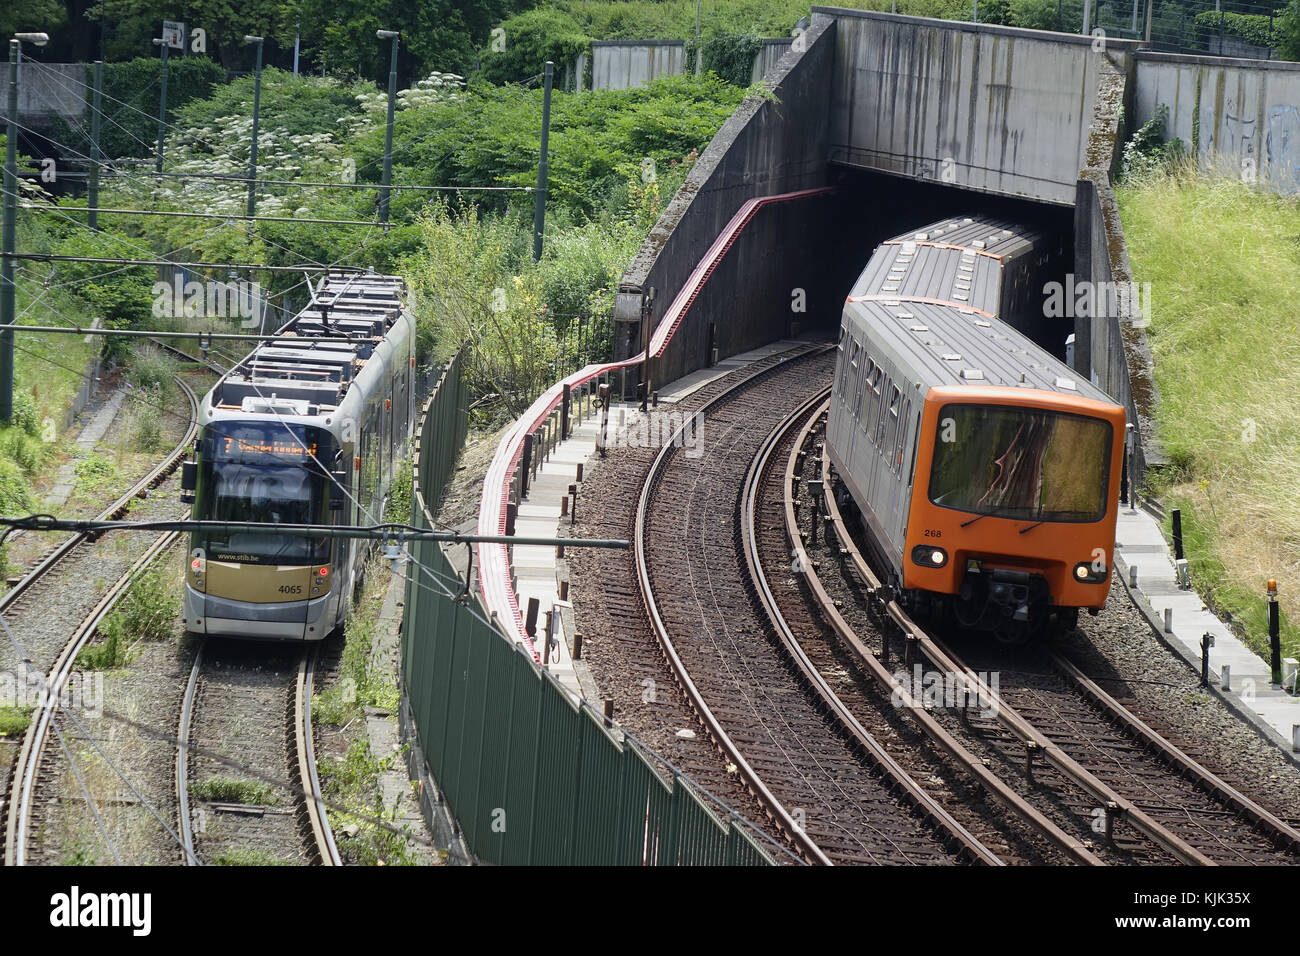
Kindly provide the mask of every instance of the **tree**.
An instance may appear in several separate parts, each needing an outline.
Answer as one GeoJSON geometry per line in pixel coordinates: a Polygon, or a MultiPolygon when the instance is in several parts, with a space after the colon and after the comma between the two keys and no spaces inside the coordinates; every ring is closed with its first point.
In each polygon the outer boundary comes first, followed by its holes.
{"type": "Polygon", "coordinates": [[[1300,0],[1292,0],[1277,21],[1276,32],[1278,39],[1278,53],[1281,58],[1289,60],[1300,60],[1300,0]]]}

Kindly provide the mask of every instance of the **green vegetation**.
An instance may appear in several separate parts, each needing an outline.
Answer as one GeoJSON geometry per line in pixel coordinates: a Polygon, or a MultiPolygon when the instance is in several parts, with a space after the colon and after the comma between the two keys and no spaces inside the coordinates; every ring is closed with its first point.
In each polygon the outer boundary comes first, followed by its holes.
{"type": "Polygon", "coordinates": [[[1264,47],[1274,47],[1278,41],[1273,18],[1263,15],[1209,10],[1196,15],[1194,22],[1197,32],[1198,46],[1203,49],[1211,49],[1211,37],[1217,37],[1221,29],[1225,36],[1235,38],[1249,44],[1264,47]]]}
{"type": "MultiPolygon", "coordinates": [[[[323,794],[334,804],[355,809],[355,814],[331,808],[331,822],[342,854],[349,863],[364,865],[399,865],[413,862],[404,835],[373,823],[374,817],[391,824],[396,815],[384,809],[378,777],[402,756],[394,753],[378,758],[372,754],[362,723],[343,756],[325,755],[319,766],[323,794]]],[[[381,559],[374,556],[367,567],[362,593],[346,624],[344,646],[338,679],[312,700],[313,724],[335,727],[348,726],[362,716],[365,705],[394,710],[398,702],[398,690],[394,683],[371,666],[372,652],[381,605],[391,579],[381,559]]]]}
{"type": "MultiPolygon", "coordinates": [[[[378,784],[379,775],[401,760],[401,754],[392,754],[377,760],[371,753],[368,741],[364,735],[352,742],[343,758],[331,758],[321,769],[323,794],[333,802],[364,809],[366,815],[392,825],[396,815],[384,808],[378,784]]],[[[343,811],[331,810],[331,825],[334,830],[340,853],[349,864],[366,866],[383,865],[412,865],[416,862],[409,849],[407,835],[378,825],[370,820],[343,811]]]]}
{"type": "MultiPolygon", "coordinates": [[[[164,639],[172,635],[179,604],[173,585],[168,581],[166,572],[155,563],[138,573],[112,612],[101,621],[98,630],[103,639],[82,649],[77,658],[79,667],[90,670],[108,669],[125,665],[129,660],[132,647],[139,641],[164,639]]],[[[79,467],[87,462],[78,462],[79,467]]]]}
{"type": "Polygon", "coordinates": [[[107,493],[119,479],[119,469],[111,460],[98,454],[92,454],[75,462],[74,469],[78,486],[82,491],[92,495],[102,490],[107,493]]]}
{"type": "Polygon", "coordinates": [[[264,850],[252,848],[233,848],[219,852],[209,861],[211,865],[239,867],[244,866],[292,866],[297,864],[293,861],[276,856],[264,850]]]}
{"type": "Polygon", "coordinates": [[[199,781],[192,782],[189,786],[190,793],[195,798],[200,800],[260,806],[272,806],[278,803],[273,786],[265,782],[226,777],[212,777],[199,781]]]}
{"type": "Polygon", "coordinates": [[[378,623],[379,613],[390,578],[382,558],[375,554],[366,567],[362,592],[345,625],[345,643],[339,670],[339,679],[313,698],[312,707],[313,723],[340,727],[353,718],[361,716],[363,706],[374,706],[389,709],[395,708],[398,697],[397,688],[391,680],[375,672],[371,665],[371,654],[378,623]]]}
{"type": "Polygon", "coordinates": [[[1160,103],[1156,108],[1152,119],[1134,132],[1123,148],[1121,178],[1125,180],[1162,174],[1177,165],[1186,154],[1187,150],[1181,139],[1176,138],[1170,142],[1165,142],[1165,131],[1168,120],[1168,106],[1160,103]]]}
{"type": "Polygon", "coordinates": [[[31,706],[18,707],[0,704],[0,738],[16,738],[25,733],[30,724],[31,715],[35,708],[31,706]]]}
{"type": "MultiPolygon", "coordinates": [[[[1182,512],[1194,584],[1210,604],[1234,615],[1256,651],[1265,646],[1264,590],[1266,579],[1277,578],[1286,619],[1300,621],[1300,557],[1293,545],[1300,537],[1300,460],[1294,452],[1300,441],[1300,367],[1288,343],[1295,340],[1294,304],[1300,297],[1300,206],[1294,198],[1280,197],[1232,179],[1205,180],[1185,166],[1135,179],[1117,192],[1136,281],[1150,283],[1153,315],[1149,331],[1160,401],[1156,411],[1160,440],[1171,464],[1149,476],[1153,489],[1182,512]]],[[[1288,624],[1283,635],[1287,655],[1300,653],[1300,635],[1288,624]]]]}

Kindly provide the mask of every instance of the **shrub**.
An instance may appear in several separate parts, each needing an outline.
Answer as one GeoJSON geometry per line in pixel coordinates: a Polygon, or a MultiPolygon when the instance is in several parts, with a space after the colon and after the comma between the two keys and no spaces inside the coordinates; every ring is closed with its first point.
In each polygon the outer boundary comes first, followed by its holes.
{"type": "Polygon", "coordinates": [[[503,32],[504,49],[494,51],[491,44],[483,51],[481,77],[494,84],[522,82],[542,72],[546,61],[553,61],[558,75],[562,76],[564,67],[589,48],[591,40],[582,30],[576,20],[564,11],[551,7],[544,7],[528,11],[505,21],[500,28],[503,32]]]}
{"type": "Polygon", "coordinates": [[[1276,36],[1278,47],[1278,54],[1281,58],[1289,60],[1300,60],[1300,0],[1292,0],[1276,21],[1276,36]]]}
{"type": "Polygon", "coordinates": [[[1269,48],[1279,41],[1275,34],[1273,21],[1269,16],[1216,11],[1210,10],[1196,15],[1194,19],[1198,49],[1210,49],[1211,38],[1218,36],[1221,30],[1225,36],[1237,38],[1248,44],[1269,48]]]}
{"type": "Polygon", "coordinates": [[[1124,147],[1122,161],[1122,179],[1127,180],[1160,173],[1177,163],[1186,153],[1185,145],[1179,138],[1165,143],[1165,128],[1168,118],[1168,107],[1163,104],[1157,106],[1153,118],[1135,132],[1124,147]]]}
{"type": "Polygon", "coordinates": [[[18,464],[6,459],[0,458],[0,512],[7,514],[18,514],[29,513],[34,510],[34,502],[25,475],[18,464]]]}
{"type": "Polygon", "coordinates": [[[142,389],[129,397],[127,407],[124,412],[127,433],[132,447],[139,452],[153,453],[161,450],[165,446],[161,419],[162,413],[162,397],[161,390],[152,387],[142,389]]]}
{"type": "Polygon", "coordinates": [[[50,448],[49,444],[17,427],[0,430],[0,453],[17,464],[28,477],[34,476],[47,459],[50,448]]]}
{"type": "Polygon", "coordinates": [[[161,405],[174,396],[176,387],[174,379],[179,369],[179,362],[152,344],[146,344],[135,349],[127,360],[125,374],[128,382],[142,393],[139,400],[153,401],[161,405]]]}

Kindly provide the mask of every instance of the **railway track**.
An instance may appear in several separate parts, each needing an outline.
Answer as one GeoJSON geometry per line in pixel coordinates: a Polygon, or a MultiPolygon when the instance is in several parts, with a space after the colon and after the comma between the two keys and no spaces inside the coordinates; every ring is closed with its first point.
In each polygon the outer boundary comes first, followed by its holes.
{"type": "Polygon", "coordinates": [[[1294,863],[1300,847],[1300,833],[1178,750],[1132,715],[1065,658],[1037,647],[991,649],[968,640],[960,659],[943,640],[913,622],[876,575],[837,503],[828,457],[816,464],[825,489],[823,522],[837,559],[829,562],[834,572],[807,558],[801,527],[790,504],[786,524],[794,548],[808,562],[805,578],[846,647],[881,680],[898,684],[888,673],[891,657],[908,671],[923,658],[968,699],[981,701],[983,717],[960,708],[938,721],[921,705],[908,708],[921,722],[938,724],[982,759],[1021,776],[1014,800],[1004,791],[999,799],[1025,820],[1031,812],[1051,821],[1069,838],[1071,828],[1096,837],[1073,836],[1083,849],[1108,856],[1108,861],[1212,865],[1216,863],[1294,863]],[[848,625],[822,582],[823,573],[841,576],[849,590],[868,604],[879,631],[875,638],[865,638],[848,625]],[[998,673],[996,689],[980,675],[998,673]]]}
{"type": "MultiPolygon", "coordinates": [[[[873,735],[893,744],[893,752],[876,759],[903,762],[908,780],[927,780],[927,789],[910,795],[918,811],[952,834],[974,858],[985,852],[992,857],[984,862],[1077,863],[1094,866],[1101,862],[1080,839],[1066,833],[1020,797],[912,699],[846,622],[835,600],[822,587],[816,563],[809,557],[798,521],[795,492],[812,460],[805,461],[810,436],[824,423],[826,388],[789,419],[769,440],[767,453],[755,465],[745,487],[746,544],[752,570],[773,627],[807,686],[819,696],[827,710],[837,711],[855,739],[873,735]],[[902,725],[900,711],[910,712],[922,733],[918,735],[902,725]],[[1004,820],[995,806],[1002,805],[1015,820],[1004,820]]],[[[873,738],[862,747],[879,749],[873,738]]]]}
{"type": "Polygon", "coordinates": [[[318,647],[268,650],[263,644],[250,648],[210,638],[197,650],[181,708],[178,739],[187,745],[178,748],[175,769],[178,824],[185,862],[282,862],[342,865],[328,817],[316,768],[311,723],[311,706],[318,647]],[[209,754],[238,755],[240,763],[255,773],[255,778],[228,778],[225,766],[209,754]],[[287,779],[294,788],[264,785],[264,779],[287,779]]]}
{"type": "Polygon", "coordinates": [[[828,376],[833,353],[819,352],[769,369],[710,400],[702,409],[706,425],[703,457],[695,461],[682,454],[676,437],[659,452],[642,491],[635,516],[634,551],[643,602],[662,652],[700,722],[778,827],[811,863],[949,863],[994,860],[952,831],[917,816],[916,807],[923,806],[934,822],[944,819],[931,804],[913,802],[919,789],[899,776],[896,766],[866,757],[873,748],[844,740],[843,728],[808,695],[788,665],[754,593],[741,540],[742,509],[735,493],[770,435],[809,395],[808,383],[828,376]]]}
{"type": "MultiPolygon", "coordinates": [[[[17,748],[13,763],[5,762],[3,783],[5,788],[4,857],[6,865],[21,865],[28,861],[30,829],[42,779],[59,760],[47,746],[60,698],[80,650],[88,643],[102,620],[127,589],[136,574],[169,550],[179,537],[178,533],[124,532],[114,541],[118,553],[112,554],[108,545],[87,533],[71,534],[40,561],[0,598],[0,613],[7,625],[2,660],[22,665],[17,670],[38,672],[48,693],[33,713],[31,723],[17,748]],[[128,565],[112,583],[101,589],[94,584],[100,574],[128,565]],[[70,636],[59,620],[66,613],[78,622],[70,636]],[[127,554],[140,554],[136,561],[127,561],[127,554]],[[89,575],[93,586],[85,587],[89,575]]],[[[189,409],[189,424],[176,446],[152,469],[98,515],[97,520],[116,520],[125,515],[138,498],[146,501],[136,508],[148,508],[148,493],[170,478],[187,453],[197,432],[198,399],[188,383],[176,377],[189,409]]]]}

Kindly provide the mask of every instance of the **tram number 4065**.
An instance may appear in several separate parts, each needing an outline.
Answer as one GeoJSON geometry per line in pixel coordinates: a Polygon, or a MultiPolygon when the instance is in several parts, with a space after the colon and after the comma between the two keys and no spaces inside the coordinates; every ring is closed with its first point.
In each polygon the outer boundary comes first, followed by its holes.
{"type": "Polygon", "coordinates": [[[303,589],[301,585],[283,585],[278,588],[279,592],[283,594],[301,594],[303,589]]]}

